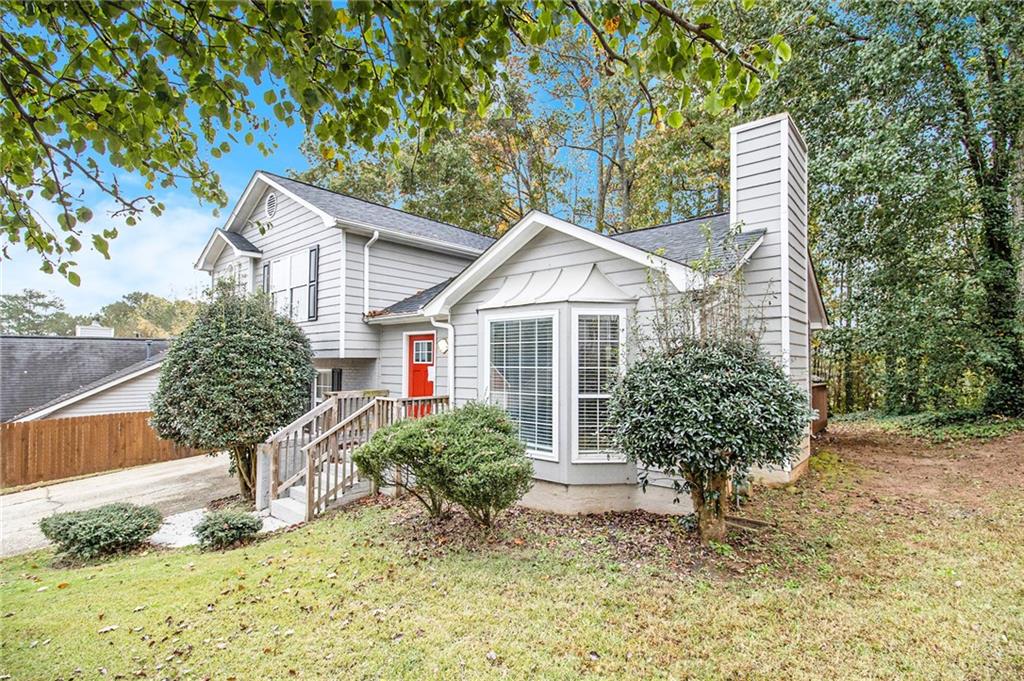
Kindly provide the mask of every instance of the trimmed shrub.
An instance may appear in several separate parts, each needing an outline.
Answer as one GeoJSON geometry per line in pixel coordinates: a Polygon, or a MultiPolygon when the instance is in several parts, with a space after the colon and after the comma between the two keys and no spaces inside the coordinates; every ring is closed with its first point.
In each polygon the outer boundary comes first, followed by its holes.
{"type": "MultiPolygon", "coordinates": [[[[644,470],[655,469],[684,480],[675,484],[677,493],[688,492],[693,500],[702,539],[721,541],[725,536],[726,491],[730,477],[743,479],[752,467],[782,466],[788,462],[803,438],[813,414],[806,391],[792,383],[779,365],[757,348],[749,344],[716,340],[705,342],[680,342],[673,352],[654,352],[633,363],[614,392],[610,407],[618,447],[632,460],[640,463],[644,470]]],[[[646,485],[646,472],[641,472],[641,480],[646,485]]]]}
{"type": "Polygon", "coordinates": [[[56,544],[61,554],[76,559],[89,560],[104,556],[127,552],[137,548],[160,528],[163,518],[157,508],[126,503],[115,503],[82,511],[58,513],[41,520],[39,526],[45,537],[56,544]]]}
{"type": "Polygon", "coordinates": [[[459,504],[476,523],[489,527],[498,513],[512,505],[527,492],[532,482],[533,468],[517,435],[516,429],[502,409],[489,405],[472,403],[453,411],[400,422],[378,431],[367,444],[357,450],[354,459],[361,472],[379,485],[396,484],[411,492],[434,517],[443,514],[448,503],[459,504]]]}
{"type": "Polygon", "coordinates": [[[172,343],[161,368],[158,388],[153,397],[151,424],[159,436],[184,446],[215,452],[226,450],[232,453],[229,471],[238,475],[241,494],[250,502],[254,498],[257,444],[309,408],[310,382],[315,375],[309,339],[295,323],[273,312],[270,300],[263,293],[241,294],[230,279],[217,282],[195,319],[172,343]]]}
{"type": "Polygon", "coordinates": [[[201,548],[219,550],[250,541],[258,533],[262,526],[262,521],[257,517],[246,511],[238,509],[226,509],[209,513],[193,528],[194,534],[198,537],[201,548]]]}

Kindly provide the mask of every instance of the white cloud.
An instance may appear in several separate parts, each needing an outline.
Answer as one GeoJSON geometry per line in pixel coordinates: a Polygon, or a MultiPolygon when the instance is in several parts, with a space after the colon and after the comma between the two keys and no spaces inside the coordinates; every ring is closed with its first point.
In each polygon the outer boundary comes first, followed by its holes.
{"type": "MultiPolygon", "coordinates": [[[[27,287],[50,292],[64,299],[69,312],[76,314],[90,313],[132,291],[146,291],[170,298],[192,297],[210,283],[208,275],[194,270],[193,266],[212,230],[222,224],[224,217],[214,217],[212,207],[200,206],[192,194],[182,193],[163,197],[166,209],[159,218],[147,213],[135,227],[119,226],[119,236],[110,243],[110,261],[94,250],[89,239],[83,239],[83,249],[71,257],[78,262],[76,270],[81,277],[81,286],[73,287],[60,274],[48,275],[39,271],[40,258],[15,244],[9,244],[10,260],[4,261],[0,269],[0,293],[13,293],[27,287]]],[[[88,226],[89,232],[101,230],[111,205],[105,204],[95,211],[97,216],[88,226]]],[[[50,224],[56,224],[54,207],[45,203],[34,206],[50,224]]]]}

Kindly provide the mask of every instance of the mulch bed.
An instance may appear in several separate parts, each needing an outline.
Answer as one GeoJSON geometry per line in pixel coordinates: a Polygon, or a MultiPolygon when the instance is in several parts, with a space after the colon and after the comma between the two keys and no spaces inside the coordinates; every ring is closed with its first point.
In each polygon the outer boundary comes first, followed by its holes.
{"type": "Polygon", "coordinates": [[[565,558],[616,564],[625,570],[665,570],[673,573],[692,572],[705,568],[734,574],[746,572],[750,565],[742,554],[744,546],[755,541],[759,533],[730,527],[729,543],[734,548],[724,551],[701,544],[690,516],[664,516],[641,511],[618,512],[584,515],[564,515],[515,507],[502,514],[491,531],[482,530],[464,513],[455,508],[446,518],[431,519],[412,497],[397,499],[382,496],[374,502],[391,509],[391,525],[395,530],[394,537],[404,545],[406,555],[417,561],[458,553],[504,553],[528,555],[543,551],[565,558]]]}

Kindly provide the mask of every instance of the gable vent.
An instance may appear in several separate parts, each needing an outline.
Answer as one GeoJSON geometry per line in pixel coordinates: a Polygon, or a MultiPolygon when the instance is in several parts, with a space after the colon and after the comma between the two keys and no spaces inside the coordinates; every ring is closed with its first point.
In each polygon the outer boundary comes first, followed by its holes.
{"type": "Polygon", "coordinates": [[[271,192],[266,196],[265,203],[265,207],[266,213],[269,218],[273,218],[276,213],[277,207],[277,193],[271,192]]]}

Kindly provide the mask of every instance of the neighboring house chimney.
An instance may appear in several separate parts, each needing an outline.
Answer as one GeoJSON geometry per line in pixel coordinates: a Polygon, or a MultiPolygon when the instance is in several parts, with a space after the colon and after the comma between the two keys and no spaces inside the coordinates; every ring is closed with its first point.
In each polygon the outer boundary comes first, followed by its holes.
{"type": "Polygon", "coordinates": [[[760,306],[764,327],[763,346],[774,356],[778,357],[793,381],[810,389],[808,305],[807,185],[807,149],[805,141],[788,114],[784,113],[734,127],[730,131],[730,221],[745,231],[766,229],[762,244],[744,267],[745,288],[754,305],[760,306]]]}
{"type": "Polygon", "coordinates": [[[114,337],[114,329],[110,327],[106,327],[100,326],[95,320],[87,326],[76,325],[75,330],[76,337],[99,337],[110,338],[114,337]]]}

